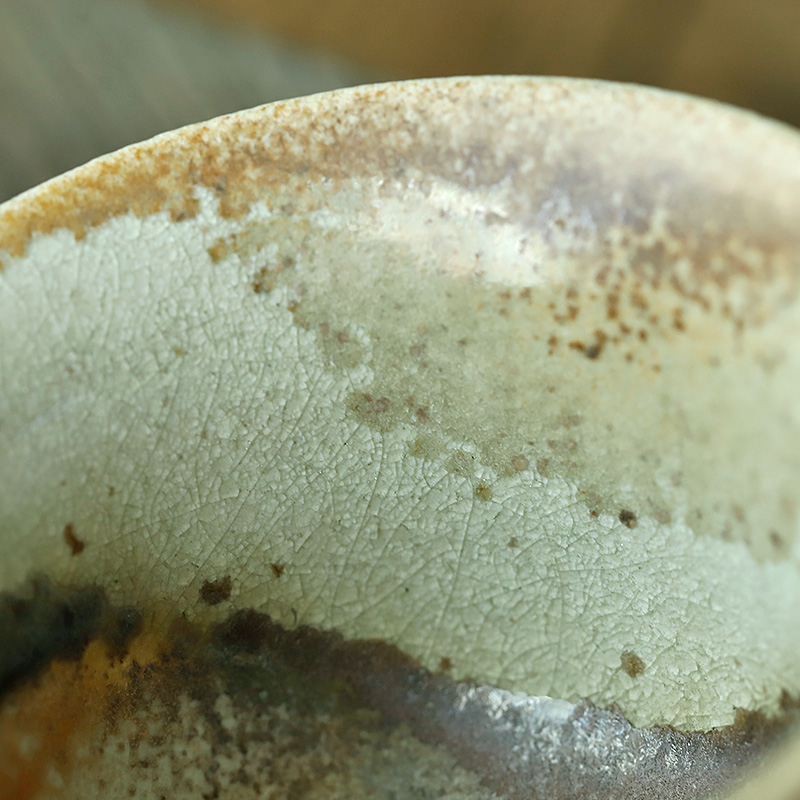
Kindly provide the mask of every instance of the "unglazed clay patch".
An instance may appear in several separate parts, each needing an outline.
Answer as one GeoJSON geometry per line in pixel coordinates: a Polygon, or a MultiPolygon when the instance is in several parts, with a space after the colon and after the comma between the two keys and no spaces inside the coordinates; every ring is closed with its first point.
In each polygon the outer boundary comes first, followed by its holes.
{"type": "Polygon", "coordinates": [[[788,723],[742,712],[726,730],[687,734],[666,728],[636,729],[618,712],[452,680],[446,657],[436,675],[387,643],[375,640],[346,640],[338,634],[301,626],[288,630],[254,609],[238,611],[206,629],[178,617],[162,632],[130,625],[133,609],[113,609],[102,592],[55,587],[40,579],[18,596],[0,598],[0,632],[9,648],[18,652],[31,631],[38,631],[37,646],[50,651],[51,662],[26,665],[34,681],[17,680],[8,692],[9,665],[0,662],[0,683],[7,691],[0,712],[0,795],[18,799],[108,796],[151,797],[300,798],[394,798],[445,797],[455,800],[554,798],[702,798],[733,785],[740,770],[762,763],[768,746],[788,723]],[[73,613],[77,623],[63,631],[47,623],[73,613]],[[11,630],[5,617],[14,608],[23,625],[11,630]]]}
{"type": "Polygon", "coordinates": [[[259,109],[171,134],[101,160],[4,206],[0,220],[0,381],[0,502],[3,550],[0,588],[14,590],[26,574],[43,573],[60,583],[100,586],[113,604],[134,604],[157,630],[179,616],[206,629],[247,608],[289,631],[301,626],[392,646],[424,670],[503,692],[617,710],[635,726],[672,725],[684,732],[731,725],[739,708],[776,714],[800,688],[798,663],[797,414],[792,401],[798,383],[800,146],[794,134],[750,116],[661,93],[585,82],[485,79],[366,88],[259,109]]]}

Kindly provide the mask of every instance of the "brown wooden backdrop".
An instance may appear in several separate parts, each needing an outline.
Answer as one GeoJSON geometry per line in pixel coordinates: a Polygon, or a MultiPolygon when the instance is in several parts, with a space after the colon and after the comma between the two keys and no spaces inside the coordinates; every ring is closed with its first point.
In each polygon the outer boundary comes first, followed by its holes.
{"type": "Polygon", "coordinates": [[[547,74],[596,77],[645,83],[722,99],[800,125],[800,2],[796,0],[173,0],[217,15],[231,17],[317,48],[345,55],[394,77],[498,73],[547,74]]]}

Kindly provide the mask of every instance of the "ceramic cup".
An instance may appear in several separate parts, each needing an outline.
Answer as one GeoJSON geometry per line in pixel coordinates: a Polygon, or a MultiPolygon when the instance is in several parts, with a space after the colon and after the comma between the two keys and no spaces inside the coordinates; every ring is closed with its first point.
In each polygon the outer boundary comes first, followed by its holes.
{"type": "Polygon", "coordinates": [[[725,106],[650,89],[582,80],[486,77],[367,86],[261,107],[169,133],[92,162],[0,206],[0,633],[3,637],[0,794],[17,797],[167,796],[276,797],[703,797],[760,762],[791,719],[800,689],[798,486],[800,482],[800,302],[800,136],[790,129],[725,106]]]}

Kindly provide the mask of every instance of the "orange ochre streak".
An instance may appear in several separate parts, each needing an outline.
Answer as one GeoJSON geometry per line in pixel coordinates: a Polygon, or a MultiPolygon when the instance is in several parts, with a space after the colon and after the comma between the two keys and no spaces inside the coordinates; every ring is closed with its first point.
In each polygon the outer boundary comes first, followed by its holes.
{"type": "Polygon", "coordinates": [[[10,691],[0,705],[0,799],[29,800],[42,797],[58,798],[71,770],[90,768],[93,754],[98,746],[106,725],[115,723],[118,716],[112,712],[130,707],[125,703],[114,703],[115,698],[124,700],[130,684],[129,671],[135,663],[144,666],[157,660],[163,651],[160,640],[146,630],[129,643],[128,653],[121,657],[112,655],[105,641],[97,640],[90,643],[79,660],[54,660],[40,675],[10,691]]]}

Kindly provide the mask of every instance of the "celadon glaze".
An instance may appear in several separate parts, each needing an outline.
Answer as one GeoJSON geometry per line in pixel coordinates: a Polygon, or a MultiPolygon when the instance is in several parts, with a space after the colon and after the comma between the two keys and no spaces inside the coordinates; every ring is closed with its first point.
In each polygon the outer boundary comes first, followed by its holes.
{"type": "Polygon", "coordinates": [[[287,626],[302,624],[390,642],[435,671],[446,658],[454,676],[530,695],[616,706],[635,724],[703,729],[732,723],[735,707],[776,712],[781,692],[800,693],[800,544],[798,537],[800,334],[800,139],[795,132],[740,111],[655,90],[560,79],[480,78],[367,87],[260,108],[175,132],[99,160],[0,206],[0,590],[14,590],[29,573],[103,585],[111,599],[204,620],[218,613],[197,600],[202,582],[230,574],[234,607],[255,607],[287,626]],[[63,541],[67,524],[86,546],[77,559],[63,541]]]}

